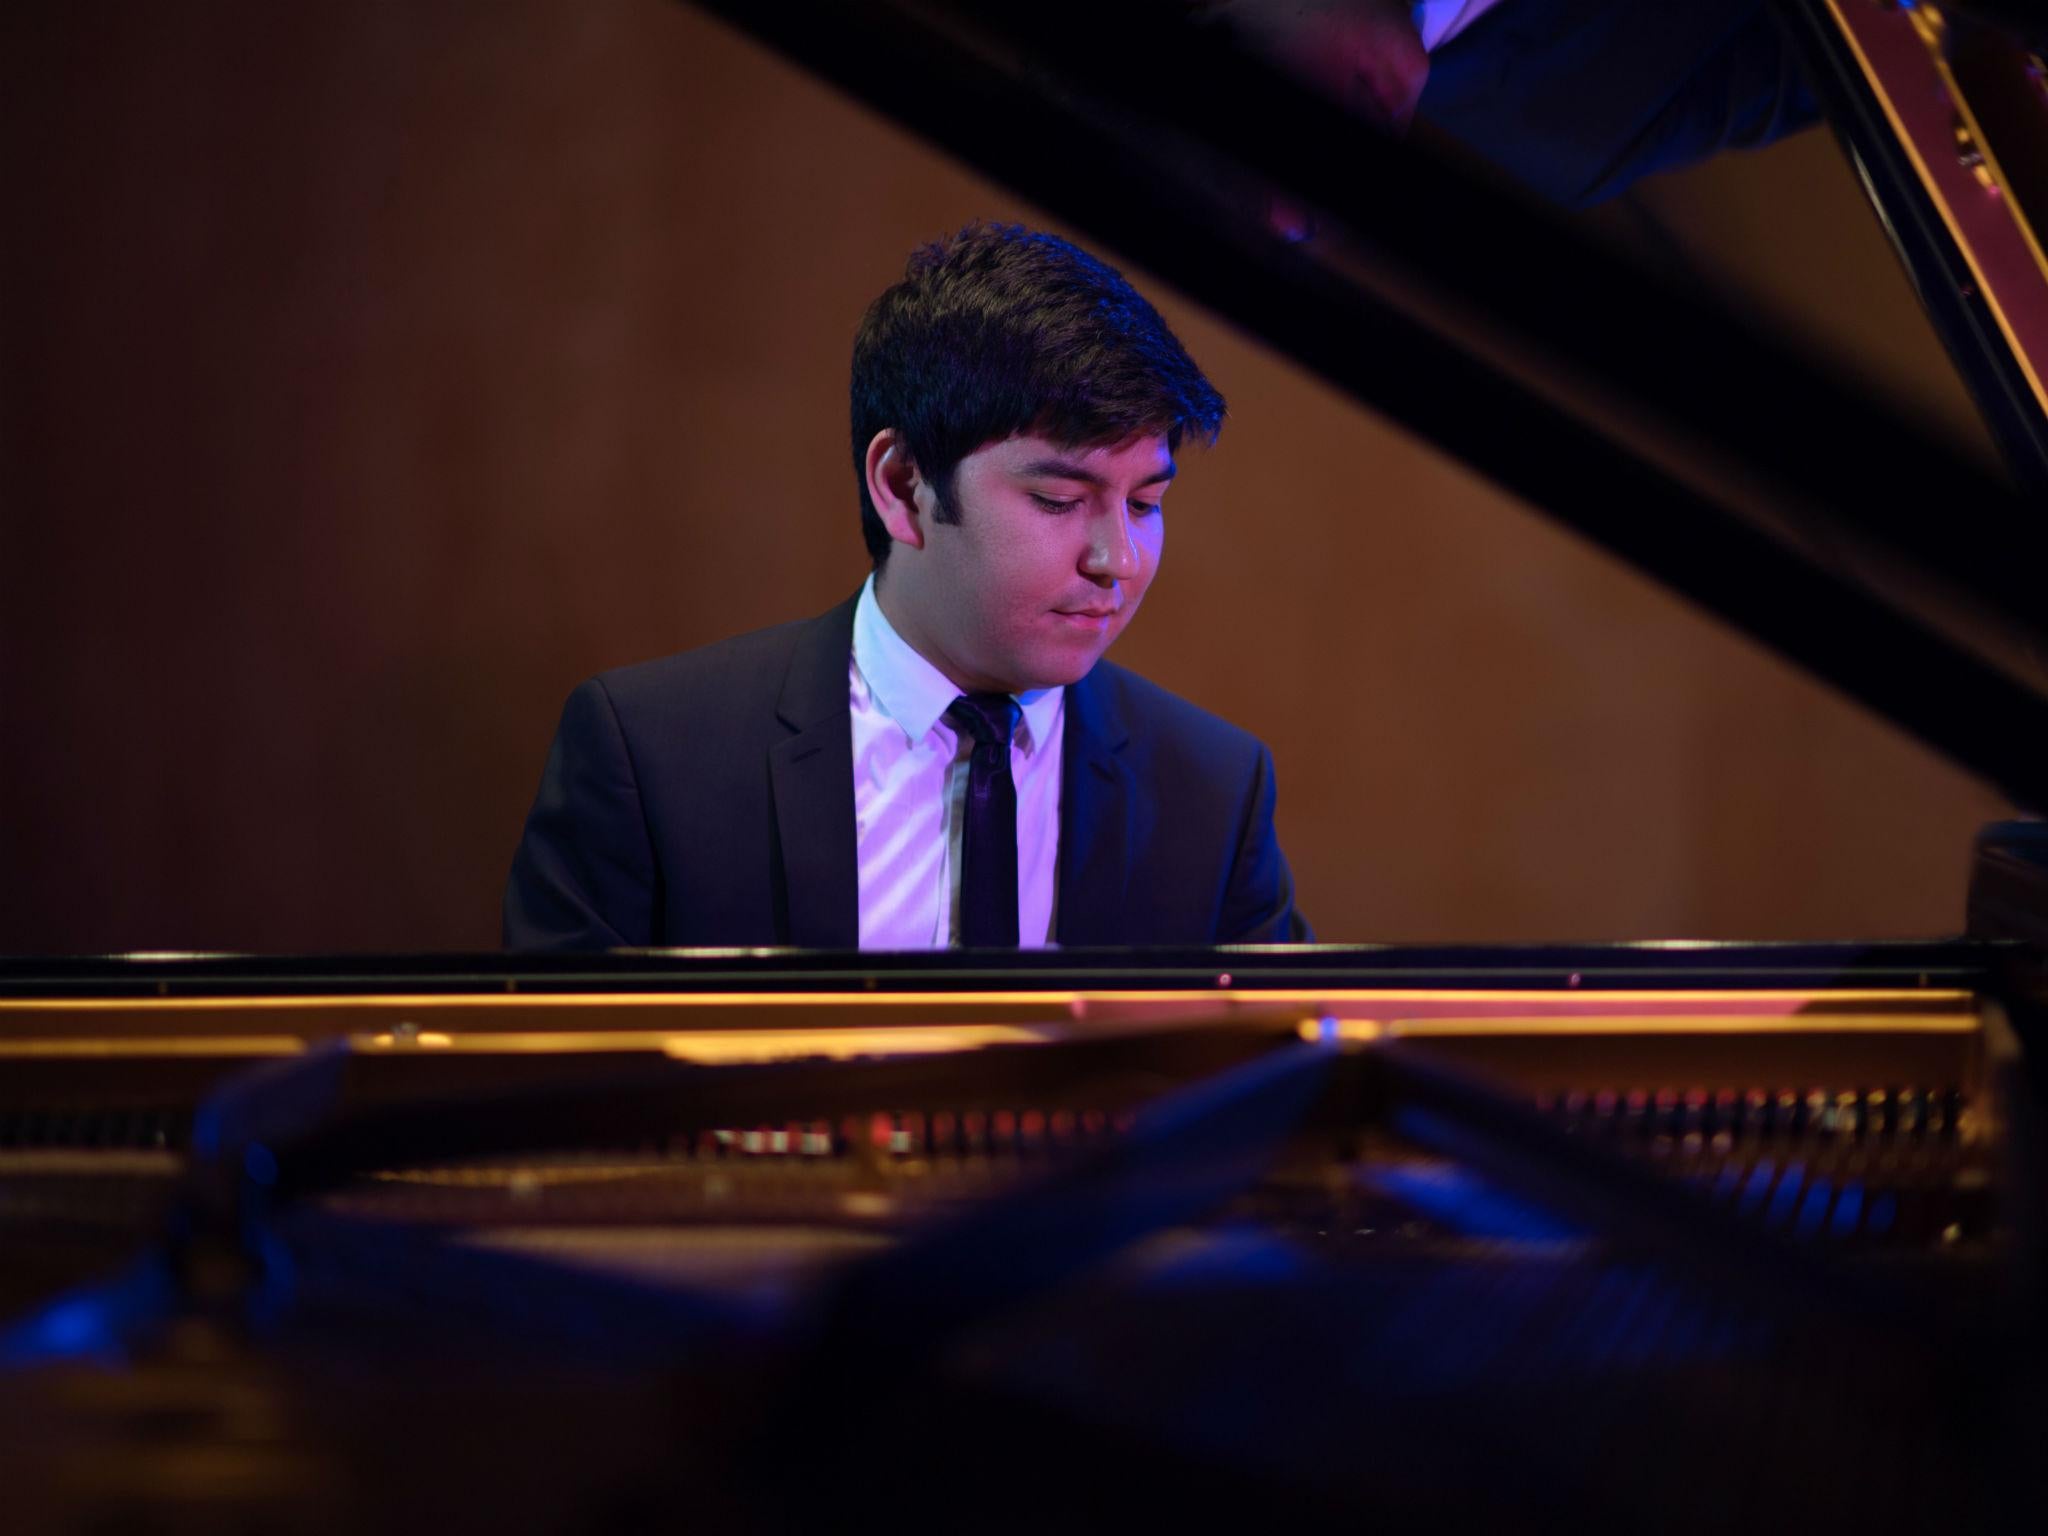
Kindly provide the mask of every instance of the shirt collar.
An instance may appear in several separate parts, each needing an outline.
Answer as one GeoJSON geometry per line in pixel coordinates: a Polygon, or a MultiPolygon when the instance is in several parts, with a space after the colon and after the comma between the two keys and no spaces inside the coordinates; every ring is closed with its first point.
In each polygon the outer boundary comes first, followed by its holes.
{"type": "MultiPolygon", "coordinates": [[[[926,737],[961,691],[894,629],[875,596],[875,577],[871,574],[861,589],[854,616],[852,662],[867,685],[872,699],[913,743],[926,737]]],[[[1013,693],[1023,716],[1016,743],[1030,756],[1058,725],[1064,689],[1055,687],[1013,693]]]]}

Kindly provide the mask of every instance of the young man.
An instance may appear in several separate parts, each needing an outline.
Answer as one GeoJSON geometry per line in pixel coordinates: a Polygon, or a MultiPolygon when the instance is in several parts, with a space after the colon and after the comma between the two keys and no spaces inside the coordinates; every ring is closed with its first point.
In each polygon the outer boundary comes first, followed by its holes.
{"type": "Polygon", "coordinates": [[[1287,942],[1309,938],[1272,825],[1271,757],[1259,741],[1100,657],[1132,618],[1156,571],[1164,534],[1160,504],[1185,435],[1214,439],[1225,406],[1154,309],[1113,270],[1058,238],[1009,226],[974,225],[913,255],[904,278],[871,306],[855,342],[852,387],[853,449],[873,574],[858,595],[823,616],[592,678],[570,696],[511,874],[504,905],[505,943],[514,948],[775,945],[830,948],[1287,942]]]}

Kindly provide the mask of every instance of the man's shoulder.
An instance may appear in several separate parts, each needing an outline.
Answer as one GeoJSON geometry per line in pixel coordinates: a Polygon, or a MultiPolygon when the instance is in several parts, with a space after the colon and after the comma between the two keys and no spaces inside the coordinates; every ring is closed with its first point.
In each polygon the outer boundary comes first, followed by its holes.
{"type": "Polygon", "coordinates": [[[1264,744],[1254,734],[1133,671],[1106,660],[1098,663],[1087,678],[1087,685],[1096,689],[1111,715],[1119,719],[1134,738],[1164,747],[1176,747],[1199,753],[1226,756],[1264,753],[1264,744]]]}
{"type": "MultiPolygon", "coordinates": [[[[602,671],[583,686],[601,690],[616,711],[685,710],[693,712],[777,701],[799,652],[822,643],[831,648],[835,628],[845,628],[850,637],[850,604],[844,604],[824,614],[743,633],[688,650],[602,671]]],[[[838,645],[840,671],[844,671],[845,641],[838,645]]]]}
{"type": "Polygon", "coordinates": [[[736,681],[780,679],[779,663],[786,664],[803,632],[815,619],[776,625],[656,658],[604,670],[592,679],[616,700],[642,700],[729,686],[736,681]]]}

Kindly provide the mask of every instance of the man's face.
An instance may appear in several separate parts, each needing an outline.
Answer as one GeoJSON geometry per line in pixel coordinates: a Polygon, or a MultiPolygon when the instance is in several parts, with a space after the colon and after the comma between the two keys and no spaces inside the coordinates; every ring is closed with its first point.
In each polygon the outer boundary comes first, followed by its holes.
{"type": "Polygon", "coordinates": [[[959,461],[952,486],[958,523],[938,523],[933,489],[921,482],[916,493],[925,539],[923,548],[893,549],[881,582],[883,608],[901,634],[964,691],[1021,691],[1076,682],[1084,677],[1133,617],[1156,571],[1163,544],[1162,497],[1176,469],[1165,435],[1151,433],[1106,447],[1080,448],[1025,434],[985,445],[959,461]]]}

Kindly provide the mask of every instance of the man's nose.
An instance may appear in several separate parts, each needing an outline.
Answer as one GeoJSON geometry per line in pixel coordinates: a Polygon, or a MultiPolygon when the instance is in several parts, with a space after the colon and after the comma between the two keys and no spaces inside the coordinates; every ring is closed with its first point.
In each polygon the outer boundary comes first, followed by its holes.
{"type": "Polygon", "coordinates": [[[1082,566],[1084,573],[1101,579],[1126,581],[1136,578],[1142,567],[1142,557],[1134,537],[1128,511],[1119,509],[1091,520],[1090,538],[1082,566]]]}

